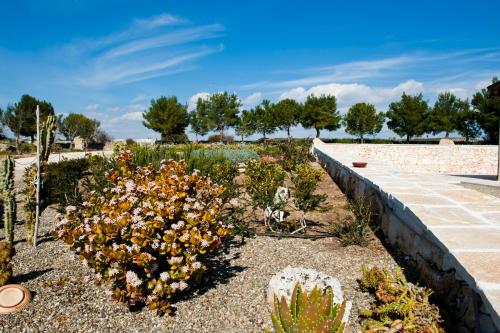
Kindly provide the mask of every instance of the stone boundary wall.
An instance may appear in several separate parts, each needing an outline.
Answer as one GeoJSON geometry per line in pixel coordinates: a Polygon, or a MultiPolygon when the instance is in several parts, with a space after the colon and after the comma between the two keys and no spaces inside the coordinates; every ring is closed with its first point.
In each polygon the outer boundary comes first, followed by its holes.
{"type": "Polygon", "coordinates": [[[382,232],[386,242],[407,256],[406,265],[414,269],[419,275],[419,280],[425,285],[433,289],[437,296],[445,306],[444,308],[448,316],[447,322],[452,325],[450,332],[470,333],[475,332],[500,332],[500,327],[497,314],[492,314],[491,306],[482,301],[483,294],[469,283],[471,279],[467,272],[460,268],[460,265],[453,261],[448,254],[439,244],[439,240],[423,226],[421,221],[414,213],[395,198],[382,190],[367,179],[353,171],[321,150],[321,145],[313,146],[312,151],[322,165],[345,194],[350,198],[358,198],[362,196],[369,202],[382,232]]]}
{"type": "Polygon", "coordinates": [[[352,154],[353,160],[367,161],[368,162],[376,160],[401,171],[416,173],[433,173],[467,175],[496,175],[498,163],[498,146],[490,145],[420,145],[388,144],[336,144],[336,149],[344,149],[352,154]]]}

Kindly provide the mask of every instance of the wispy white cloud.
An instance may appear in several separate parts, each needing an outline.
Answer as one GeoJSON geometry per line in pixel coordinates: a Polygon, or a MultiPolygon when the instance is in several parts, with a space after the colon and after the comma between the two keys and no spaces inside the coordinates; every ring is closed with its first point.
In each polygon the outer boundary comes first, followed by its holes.
{"type": "Polygon", "coordinates": [[[213,53],[220,52],[223,50],[223,45],[217,47],[207,48],[189,53],[185,53],[162,60],[153,62],[152,59],[139,59],[112,65],[110,64],[94,66],[90,71],[79,80],[80,84],[87,86],[101,87],[113,84],[124,84],[148,79],[161,76],[167,76],[194,69],[194,66],[178,67],[178,66],[213,53]]]}
{"type": "Polygon", "coordinates": [[[194,41],[216,38],[222,36],[221,32],[224,30],[223,26],[216,24],[208,25],[196,27],[164,34],[148,38],[144,38],[125,43],[109,50],[105,53],[103,57],[108,59],[123,56],[142,51],[158,48],[188,43],[194,41]]]}
{"type": "Polygon", "coordinates": [[[95,104],[91,104],[84,106],[84,109],[88,111],[95,111],[99,108],[100,104],[96,103],[95,104]]]}
{"type": "Polygon", "coordinates": [[[128,121],[139,122],[143,120],[142,112],[128,112],[114,119],[119,120],[128,121]]]}
{"type": "Polygon", "coordinates": [[[213,45],[208,44],[207,40],[223,37],[224,26],[218,24],[194,25],[187,20],[168,13],[164,13],[153,17],[133,20],[127,28],[105,36],[75,41],[58,49],[52,50],[51,54],[55,56],[64,56],[64,62],[71,64],[69,68],[62,71],[60,81],[66,83],[76,83],[87,87],[104,88],[116,84],[123,84],[176,74],[196,69],[195,60],[221,51],[225,48],[221,43],[213,45]]]}
{"type": "Polygon", "coordinates": [[[142,93],[140,94],[139,94],[130,101],[133,103],[135,103],[144,101],[148,99],[147,95],[142,93]]]}
{"type": "Polygon", "coordinates": [[[115,45],[124,42],[149,35],[162,28],[181,25],[189,22],[188,20],[180,17],[174,16],[168,13],[164,13],[147,18],[135,19],[124,29],[116,31],[106,35],[92,38],[80,38],[74,40],[61,48],[70,54],[75,55],[91,52],[115,45]]]}
{"type": "Polygon", "coordinates": [[[312,85],[326,83],[334,81],[337,82],[347,82],[376,77],[382,75],[389,70],[391,71],[401,67],[402,65],[412,63],[417,58],[414,56],[401,56],[383,59],[379,59],[371,61],[358,61],[339,64],[328,66],[309,68],[295,72],[303,77],[293,79],[274,81],[262,81],[242,86],[244,89],[267,88],[288,88],[306,85],[312,85]]]}
{"type": "Polygon", "coordinates": [[[140,26],[148,28],[155,28],[163,26],[167,26],[190,23],[188,22],[190,21],[184,18],[172,15],[168,13],[164,13],[157,15],[147,19],[136,19],[134,22],[136,26],[140,26]]]}
{"type": "MultiPolygon", "coordinates": [[[[407,54],[379,59],[357,61],[290,70],[283,70],[272,72],[277,79],[256,82],[240,86],[243,90],[258,89],[291,89],[299,87],[307,87],[335,82],[340,83],[360,83],[383,79],[389,81],[402,81],[410,79],[408,76],[420,77],[429,81],[442,77],[464,72],[464,65],[468,64],[466,68],[481,67],[483,63],[487,65],[500,64],[500,48],[481,48],[479,49],[468,49],[445,53],[435,53],[417,52],[413,54],[407,54]],[[287,76],[280,80],[279,76],[287,76]]],[[[489,66],[485,70],[491,70],[489,66]]],[[[477,77],[478,73],[473,74],[477,77]]],[[[491,75],[491,72],[485,75],[491,75]]]]}

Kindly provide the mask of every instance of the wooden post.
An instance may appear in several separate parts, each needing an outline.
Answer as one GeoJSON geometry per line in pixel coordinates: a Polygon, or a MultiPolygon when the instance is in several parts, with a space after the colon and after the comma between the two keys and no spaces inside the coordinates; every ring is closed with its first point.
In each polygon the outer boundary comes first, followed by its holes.
{"type": "Polygon", "coordinates": [[[36,160],[37,165],[36,188],[36,207],[35,224],[33,242],[33,246],[36,247],[37,245],[37,239],[39,222],[40,206],[40,155],[41,151],[40,146],[40,112],[39,105],[37,105],[36,110],[37,132],[37,162],[36,160]]]}

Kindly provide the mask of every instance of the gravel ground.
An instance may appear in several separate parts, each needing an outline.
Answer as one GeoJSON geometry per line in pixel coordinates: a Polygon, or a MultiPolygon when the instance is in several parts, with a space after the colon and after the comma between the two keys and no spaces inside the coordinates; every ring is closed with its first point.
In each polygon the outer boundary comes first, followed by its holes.
{"type": "MultiPolygon", "coordinates": [[[[359,276],[361,265],[365,264],[395,267],[396,263],[376,239],[368,248],[352,247],[342,248],[334,238],[315,241],[300,239],[281,239],[262,237],[247,239],[245,245],[240,245],[238,239],[231,240],[226,252],[221,254],[207,274],[200,290],[175,303],[177,313],[175,317],[157,317],[154,312],[147,309],[132,313],[125,307],[111,300],[105,295],[104,288],[85,281],[91,272],[77,260],[61,241],[53,241],[49,234],[55,223],[55,210],[49,209],[43,213],[41,229],[42,242],[36,249],[27,247],[25,242],[18,239],[16,246],[17,253],[14,262],[15,283],[23,284],[34,293],[33,302],[23,312],[0,316],[0,332],[199,332],[262,332],[263,327],[270,327],[270,323],[265,294],[270,277],[288,265],[313,268],[337,277],[347,298],[354,302],[351,317],[351,332],[359,331],[357,320],[358,310],[368,306],[370,297],[358,290],[356,280],[359,276]]],[[[24,235],[24,226],[18,225],[16,231],[17,235],[24,235]]]]}
{"type": "MultiPolygon", "coordinates": [[[[250,238],[242,246],[238,238],[229,241],[224,252],[214,258],[199,290],[174,303],[177,315],[160,317],[146,308],[138,312],[131,312],[124,306],[111,300],[105,293],[105,288],[93,284],[89,279],[91,272],[76,259],[62,241],[53,241],[51,233],[57,223],[56,210],[49,207],[42,215],[40,230],[41,244],[36,248],[27,247],[24,239],[25,229],[23,224],[16,225],[16,255],[14,259],[14,283],[21,283],[33,293],[33,302],[20,313],[0,315],[0,332],[173,332],[242,332],[262,332],[263,328],[271,326],[266,300],[267,285],[272,275],[289,265],[313,268],[337,277],[340,281],[346,298],[353,301],[350,324],[352,333],[359,331],[358,316],[359,310],[369,306],[371,296],[358,291],[356,279],[360,277],[362,264],[375,265],[396,268],[395,261],[377,239],[373,239],[369,247],[341,247],[337,240],[331,238],[314,241],[303,239],[281,239],[266,237],[250,238]]],[[[21,211],[17,219],[22,220],[21,211]]],[[[0,239],[4,231],[0,230],[0,239]]]]}

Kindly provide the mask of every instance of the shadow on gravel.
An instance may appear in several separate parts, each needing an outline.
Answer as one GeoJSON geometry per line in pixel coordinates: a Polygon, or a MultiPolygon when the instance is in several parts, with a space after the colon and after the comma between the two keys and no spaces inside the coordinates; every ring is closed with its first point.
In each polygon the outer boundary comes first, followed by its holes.
{"type": "Polygon", "coordinates": [[[230,251],[238,248],[242,245],[241,241],[231,238],[226,241],[220,249],[208,257],[205,261],[207,268],[199,285],[193,292],[180,296],[173,301],[173,303],[202,295],[208,291],[222,284],[227,284],[231,278],[244,271],[247,267],[231,265],[231,259],[239,258],[240,253],[236,251],[228,258],[227,255],[230,251]]]}
{"type": "MultiPolygon", "coordinates": [[[[43,235],[39,236],[38,235],[38,239],[37,243],[39,246],[39,244],[54,240],[52,233],[48,232],[43,235]]],[[[14,245],[21,243],[26,242],[26,238],[22,238],[14,241],[14,245]]]]}
{"type": "Polygon", "coordinates": [[[12,282],[15,283],[22,284],[20,283],[25,283],[29,281],[37,278],[40,276],[44,275],[44,274],[53,270],[53,268],[49,268],[47,269],[34,271],[27,273],[18,275],[13,277],[12,282]]]}

